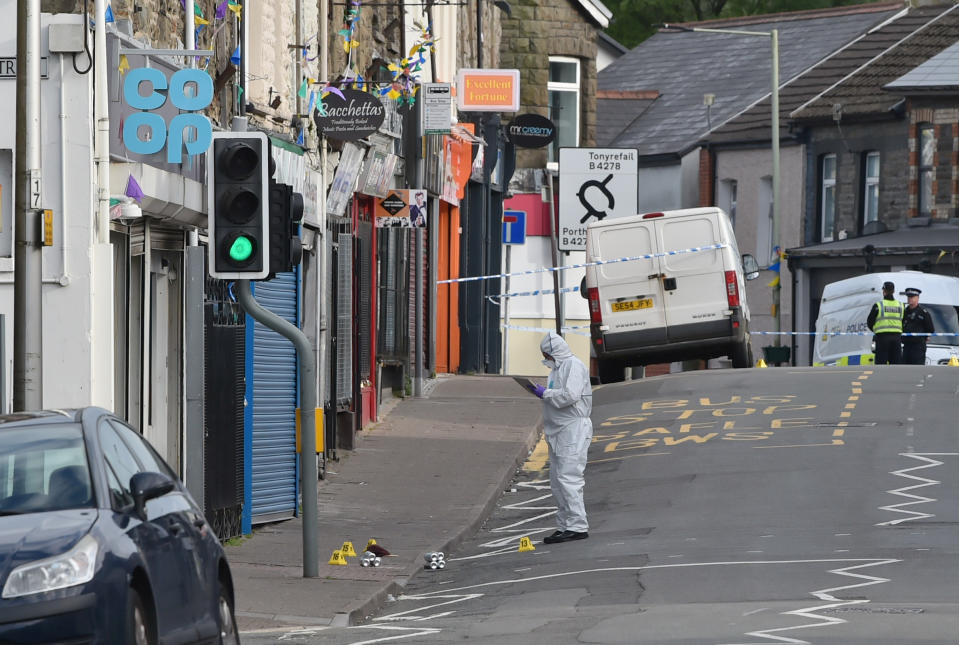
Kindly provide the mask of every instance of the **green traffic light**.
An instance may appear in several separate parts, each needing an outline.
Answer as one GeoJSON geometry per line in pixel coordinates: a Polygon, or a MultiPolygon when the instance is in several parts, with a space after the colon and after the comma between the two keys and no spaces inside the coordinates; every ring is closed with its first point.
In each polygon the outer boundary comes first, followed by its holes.
{"type": "Polygon", "coordinates": [[[250,239],[247,236],[239,235],[232,243],[229,250],[229,257],[233,260],[239,262],[245,262],[253,255],[253,245],[250,239]]]}

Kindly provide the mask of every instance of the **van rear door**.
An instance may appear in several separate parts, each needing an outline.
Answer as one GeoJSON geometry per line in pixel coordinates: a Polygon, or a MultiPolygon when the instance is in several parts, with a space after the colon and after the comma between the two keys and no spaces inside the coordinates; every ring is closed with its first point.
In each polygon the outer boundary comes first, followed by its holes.
{"type": "MultiPolygon", "coordinates": [[[[661,271],[659,258],[601,264],[596,267],[597,285],[602,315],[603,324],[608,326],[606,333],[606,348],[613,351],[620,346],[615,337],[631,331],[628,343],[663,341],[666,336],[666,321],[661,284],[658,276],[661,271]]],[[[602,227],[595,231],[593,252],[595,257],[607,260],[651,254],[656,252],[653,225],[645,222],[602,227]]]]}
{"type": "MultiPolygon", "coordinates": [[[[736,267],[724,267],[722,248],[662,257],[662,281],[666,306],[666,319],[670,341],[676,341],[730,334],[730,318],[725,313],[729,308],[725,280],[725,270],[736,267]]],[[[723,240],[717,211],[703,214],[656,220],[656,232],[660,239],[660,249],[670,251],[715,245],[723,240]]]]}

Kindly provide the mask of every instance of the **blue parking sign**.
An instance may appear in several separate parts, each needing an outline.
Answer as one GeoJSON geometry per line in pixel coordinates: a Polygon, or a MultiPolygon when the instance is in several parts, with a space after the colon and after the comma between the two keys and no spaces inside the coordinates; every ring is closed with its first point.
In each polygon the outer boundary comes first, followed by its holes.
{"type": "Polygon", "coordinates": [[[503,214],[503,219],[502,240],[503,244],[509,244],[520,245],[525,244],[526,232],[526,217],[527,213],[523,211],[506,210],[503,214]]]}

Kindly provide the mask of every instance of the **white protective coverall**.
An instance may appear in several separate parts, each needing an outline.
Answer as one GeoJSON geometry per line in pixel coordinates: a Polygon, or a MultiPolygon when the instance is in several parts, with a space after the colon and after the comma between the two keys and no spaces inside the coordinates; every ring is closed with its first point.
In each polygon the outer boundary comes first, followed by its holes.
{"type": "Polygon", "coordinates": [[[557,505],[557,528],[564,531],[588,532],[588,525],[583,497],[584,477],[588,449],[592,438],[591,410],[592,406],[592,394],[588,369],[581,360],[574,356],[565,340],[552,330],[541,342],[541,351],[553,357],[556,364],[551,370],[547,387],[542,396],[544,403],[543,417],[545,434],[549,449],[550,477],[551,490],[557,505]]]}

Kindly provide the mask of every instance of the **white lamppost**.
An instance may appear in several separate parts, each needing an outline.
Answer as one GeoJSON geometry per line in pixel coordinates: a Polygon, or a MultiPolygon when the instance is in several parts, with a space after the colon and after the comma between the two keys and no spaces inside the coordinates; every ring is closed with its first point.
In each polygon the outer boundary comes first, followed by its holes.
{"type": "MultiPolygon", "coordinates": [[[[779,248],[781,257],[782,253],[780,218],[780,173],[779,98],[779,52],[778,29],[773,29],[767,32],[695,27],[670,24],[657,25],[666,29],[693,32],[720,33],[747,36],[756,36],[770,39],[772,62],[771,91],[772,170],[773,214],[773,241],[775,246],[779,248]]],[[[775,332],[782,332],[780,299],[781,289],[782,264],[780,260],[780,278],[773,290],[773,301],[775,308],[775,332]]],[[[781,336],[776,335],[775,346],[781,345],[781,336]]]]}

